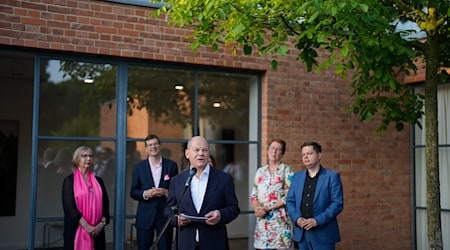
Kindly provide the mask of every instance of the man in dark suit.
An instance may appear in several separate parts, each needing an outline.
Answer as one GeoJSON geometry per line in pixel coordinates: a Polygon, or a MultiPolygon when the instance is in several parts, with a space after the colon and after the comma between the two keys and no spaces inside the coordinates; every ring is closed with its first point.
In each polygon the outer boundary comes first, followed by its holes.
{"type": "MultiPolygon", "coordinates": [[[[166,220],[163,215],[169,187],[171,181],[174,176],[178,174],[177,164],[174,162],[161,156],[160,139],[155,135],[150,135],[145,138],[145,148],[148,155],[148,159],[142,161],[135,165],[133,170],[130,196],[139,202],[136,216],[137,242],[139,250],[148,250],[153,244],[155,233],[159,235],[163,229],[166,220]]],[[[158,250],[164,250],[171,249],[172,235],[172,230],[167,230],[158,243],[158,250]]]]}
{"type": "Polygon", "coordinates": [[[210,166],[208,163],[210,153],[208,143],[206,139],[199,136],[194,136],[188,143],[185,155],[190,164],[189,168],[173,178],[169,190],[169,195],[166,207],[166,216],[173,218],[172,223],[173,226],[178,225],[176,250],[225,250],[229,249],[226,225],[232,221],[239,215],[240,211],[235,193],[234,185],[231,176],[210,166]]]}
{"type": "Polygon", "coordinates": [[[336,243],[340,241],[340,234],[337,220],[337,216],[343,211],[343,188],[340,176],[338,172],[324,168],[320,163],[322,152],[321,146],[315,142],[306,142],[301,146],[303,163],[306,169],[294,175],[286,200],[286,206],[288,213],[294,224],[294,240],[299,246],[301,250],[334,250],[336,243]]]}

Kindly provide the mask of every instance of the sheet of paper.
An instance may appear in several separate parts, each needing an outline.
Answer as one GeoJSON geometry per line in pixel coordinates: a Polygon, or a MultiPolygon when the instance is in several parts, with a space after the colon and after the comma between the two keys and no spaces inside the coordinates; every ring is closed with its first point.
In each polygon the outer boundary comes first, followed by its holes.
{"type": "Polygon", "coordinates": [[[196,222],[203,222],[208,219],[205,217],[192,216],[184,214],[182,214],[180,215],[186,218],[191,221],[196,222]]]}

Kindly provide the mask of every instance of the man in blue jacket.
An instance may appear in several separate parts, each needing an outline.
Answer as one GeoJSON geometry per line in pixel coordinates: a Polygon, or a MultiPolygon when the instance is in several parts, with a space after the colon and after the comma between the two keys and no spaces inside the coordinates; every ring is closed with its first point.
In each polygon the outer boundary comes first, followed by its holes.
{"type": "MultiPolygon", "coordinates": [[[[160,139],[155,135],[150,135],[145,138],[145,149],[148,154],[148,158],[135,165],[133,169],[130,196],[139,202],[136,217],[137,244],[139,250],[148,250],[153,244],[155,233],[159,235],[163,229],[166,221],[163,215],[168,193],[169,186],[172,179],[178,172],[177,164],[174,162],[161,156],[160,139]]],[[[172,237],[172,230],[168,228],[158,243],[158,250],[166,250],[171,249],[172,237]]]]}
{"type": "Polygon", "coordinates": [[[232,221],[238,216],[240,212],[233,182],[232,177],[220,170],[214,168],[208,164],[210,152],[207,140],[200,136],[196,136],[189,140],[185,154],[190,164],[189,168],[173,178],[169,190],[169,195],[166,207],[166,216],[173,218],[172,225],[178,227],[177,232],[177,244],[176,249],[181,250],[227,250],[229,249],[226,225],[232,221]]]}
{"type": "Polygon", "coordinates": [[[294,224],[294,240],[299,246],[301,250],[331,250],[335,249],[335,244],[340,241],[340,235],[337,217],[343,210],[343,188],[340,176],[337,172],[324,168],[320,163],[322,152],[321,146],[315,142],[306,142],[301,147],[303,164],[305,165],[306,169],[295,174],[286,198],[286,206],[288,213],[294,224]]]}

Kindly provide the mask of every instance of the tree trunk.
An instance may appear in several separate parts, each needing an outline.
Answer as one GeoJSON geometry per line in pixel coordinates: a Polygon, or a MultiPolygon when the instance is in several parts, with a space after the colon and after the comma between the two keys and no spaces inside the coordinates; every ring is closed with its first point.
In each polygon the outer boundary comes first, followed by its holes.
{"type": "Polygon", "coordinates": [[[425,95],[425,125],[426,131],[425,147],[426,169],[427,201],[427,233],[430,250],[442,250],[443,248],[441,222],[440,186],[439,175],[439,167],[438,134],[437,105],[437,89],[438,55],[438,44],[432,37],[427,40],[428,47],[425,52],[426,64],[425,95]]]}

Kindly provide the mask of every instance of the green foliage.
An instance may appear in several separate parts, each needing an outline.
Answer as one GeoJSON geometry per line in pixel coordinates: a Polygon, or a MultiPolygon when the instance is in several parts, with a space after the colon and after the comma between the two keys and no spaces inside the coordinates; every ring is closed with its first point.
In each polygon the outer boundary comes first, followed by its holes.
{"type": "Polygon", "coordinates": [[[298,50],[298,59],[305,63],[308,71],[326,69],[333,64],[336,74],[345,77],[351,72],[355,101],[350,107],[351,111],[360,115],[362,120],[371,120],[375,117],[381,118],[380,132],[384,131],[393,122],[398,130],[404,127],[403,123],[418,124],[422,115],[423,96],[414,94],[404,85],[398,82],[399,76],[411,74],[417,70],[413,60],[419,59],[430,60],[425,56],[430,47],[427,41],[421,42],[406,38],[416,32],[412,30],[399,30],[397,26],[407,21],[419,23],[424,27],[434,27],[434,30],[426,30],[428,39],[437,39],[443,41],[439,45],[440,56],[431,60],[440,60],[438,66],[449,66],[450,51],[449,38],[449,29],[448,14],[450,1],[398,0],[385,1],[371,0],[347,0],[343,1],[329,0],[295,0],[291,1],[273,0],[174,0],[169,2],[171,8],[164,8],[162,12],[168,15],[170,24],[180,26],[192,26],[194,30],[191,36],[193,50],[203,45],[209,46],[216,50],[222,45],[231,46],[233,53],[238,53],[239,48],[243,48],[243,54],[248,55],[256,54],[273,56],[270,66],[275,70],[278,64],[276,58],[293,52],[287,49],[292,46],[298,50]],[[317,49],[327,50],[330,56],[319,63],[317,49]],[[436,7],[436,16],[430,15],[433,11],[430,7],[436,7]]]}
{"type": "Polygon", "coordinates": [[[446,0],[263,0],[172,0],[170,4],[171,8],[165,8],[163,12],[169,15],[170,24],[181,26],[188,25],[193,26],[192,41],[194,50],[204,45],[217,49],[221,45],[232,46],[232,53],[237,53],[242,46],[244,55],[266,55],[273,56],[270,66],[275,69],[278,64],[276,58],[292,52],[287,48],[294,48],[298,50],[297,58],[305,63],[308,71],[326,69],[333,64],[336,74],[345,77],[351,72],[354,102],[349,108],[364,121],[370,121],[377,117],[382,121],[377,131],[384,132],[392,122],[397,130],[402,130],[406,124],[420,124],[424,106],[427,111],[426,121],[427,203],[427,213],[429,249],[442,249],[442,238],[440,220],[439,191],[439,174],[437,143],[437,123],[429,117],[436,117],[436,107],[432,107],[437,95],[436,84],[449,83],[449,76],[439,68],[450,66],[450,23],[448,19],[450,12],[450,1],[446,0]],[[415,60],[424,60],[426,69],[425,95],[414,94],[409,87],[397,81],[403,76],[417,71],[415,60]],[[398,27],[408,21],[417,24],[420,29],[426,33],[426,39],[418,40],[413,31],[398,27]],[[318,50],[326,50],[328,57],[318,59],[318,50]]]}

